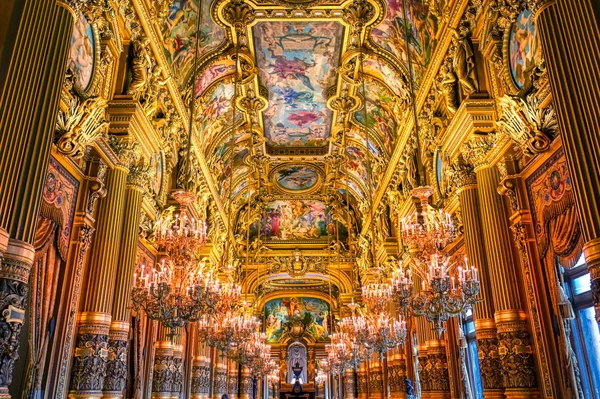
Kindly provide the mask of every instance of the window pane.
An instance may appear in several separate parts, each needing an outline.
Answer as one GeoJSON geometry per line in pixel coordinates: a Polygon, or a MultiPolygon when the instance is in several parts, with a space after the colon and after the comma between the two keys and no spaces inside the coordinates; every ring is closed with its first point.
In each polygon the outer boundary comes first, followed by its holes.
{"type": "Polygon", "coordinates": [[[585,258],[583,254],[584,253],[582,253],[579,259],[574,267],[574,268],[585,264],[585,258]]]}
{"type": "Polygon", "coordinates": [[[477,346],[475,341],[468,342],[469,356],[469,366],[470,379],[472,386],[471,388],[472,392],[476,398],[483,398],[483,390],[480,371],[477,346]]]}
{"type": "Polygon", "coordinates": [[[474,322],[471,321],[471,322],[466,323],[467,334],[469,334],[475,332],[475,329],[474,322]]]}
{"type": "Polygon", "coordinates": [[[574,279],[573,282],[574,295],[578,295],[580,294],[591,290],[591,286],[590,273],[583,275],[574,279]]]}
{"type": "Polygon", "coordinates": [[[579,311],[579,313],[582,329],[584,346],[583,351],[585,354],[585,359],[581,359],[582,365],[586,364],[589,371],[591,381],[593,385],[594,394],[592,397],[600,398],[600,333],[598,325],[595,319],[595,312],[593,307],[589,307],[579,311]]]}

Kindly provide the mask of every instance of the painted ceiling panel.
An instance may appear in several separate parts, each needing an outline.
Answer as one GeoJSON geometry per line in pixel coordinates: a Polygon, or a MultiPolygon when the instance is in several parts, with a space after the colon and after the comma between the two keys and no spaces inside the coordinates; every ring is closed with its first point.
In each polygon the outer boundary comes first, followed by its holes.
{"type": "MultiPolygon", "coordinates": [[[[180,86],[184,84],[187,75],[192,67],[196,44],[196,28],[198,13],[198,0],[175,0],[170,3],[167,19],[162,33],[164,38],[164,52],[176,78],[180,86]]],[[[225,37],[225,31],[211,19],[210,12],[211,1],[202,1],[202,25],[200,34],[201,42],[199,43],[200,55],[204,54],[212,50],[222,43],[225,37]]]]}
{"type": "Polygon", "coordinates": [[[387,0],[387,16],[382,23],[372,29],[371,35],[374,43],[393,54],[406,65],[408,65],[407,42],[408,42],[412,62],[415,67],[416,79],[418,83],[430,62],[437,43],[436,36],[439,28],[437,18],[429,12],[428,8],[422,0],[387,0]]]}
{"type": "Polygon", "coordinates": [[[267,86],[269,94],[269,105],[263,114],[265,135],[271,146],[306,147],[320,147],[326,145],[330,133],[332,114],[326,105],[325,91],[335,83],[335,69],[339,63],[343,32],[343,26],[337,22],[260,22],[253,29],[258,66],[261,70],[260,77],[261,83],[267,86]]]}

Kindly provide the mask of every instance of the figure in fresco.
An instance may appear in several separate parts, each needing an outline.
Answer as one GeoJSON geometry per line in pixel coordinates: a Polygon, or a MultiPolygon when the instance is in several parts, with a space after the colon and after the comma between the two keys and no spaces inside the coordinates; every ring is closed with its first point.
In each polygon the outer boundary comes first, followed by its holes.
{"type": "Polygon", "coordinates": [[[320,299],[303,297],[290,297],[270,300],[265,305],[265,329],[267,342],[275,343],[289,334],[291,328],[294,323],[301,323],[304,327],[305,334],[309,334],[317,341],[322,341],[328,336],[329,326],[328,327],[329,307],[328,303],[320,299]]]}
{"type": "Polygon", "coordinates": [[[509,41],[510,68],[513,79],[519,88],[523,88],[528,83],[530,79],[528,75],[535,67],[541,51],[536,34],[536,30],[532,13],[530,10],[524,10],[517,18],[511,29],[509,41]]]}
{"type": "Polygon", "coordinates": [[[91,26],[83,14],[80,14],[78,20],[74,25],[69,53],[68,67],[75,78],[77,86],[85,90],[91,81],[94,65],[94,53],[93,32],[91,26]]]}

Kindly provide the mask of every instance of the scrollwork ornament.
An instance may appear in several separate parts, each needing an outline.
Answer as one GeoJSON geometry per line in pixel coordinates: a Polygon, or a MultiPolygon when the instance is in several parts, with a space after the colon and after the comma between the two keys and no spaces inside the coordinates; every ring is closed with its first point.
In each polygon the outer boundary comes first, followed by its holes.
{"type": "MultiPolygon", "coordinates": [[[[0,394],[3,390],[7,390],[12,381],[15,362],[19,359],[20,335],[25,315],[25,301],[28,291],[28,284],[25,282],[2,277],[0,280],[0,309],[1,313],[0,324],[0,394]]],[[[9,265],[20,268],[22,262],[6,258],[3,258],[0,265],[3,270],[14,268],[9,265]]]]}
{"type": "Polygon", "coordinates": [[[528,154],[533,155],[547,151],[550,147],[551,142],[555,136],[558,129],[558,123],[555,111],[551,105],[542,108],[538,98],[535,93],[531,93],[524,99],[517,96],[506,95],[498,99],[499,104],[503,112],[499,122],[503,129],[520,148],[524,152],[528,154]]]}
{"type": "Polygon", "coordinates": [[[361,29],[370,21],[375,17],[375,9],[373,5],[366,0],[355,0],[347,6],[347,7],[344,11],[344,19],[352,25],[356,29],[361,29]]]}
{"type": "Polygon", "coordinates": [[[73,391],[94,391],[101,392],[103,388],[106,375],[106,361],[108,350],[108,336],[103,334],[79,334],[77,338],[74,361],[72,368],[72,376],[70,388],[73,391]]]}
{"type": "Polygon", "coordinates": [[[142,158],[137,161],[132,163],[129,168],[129,172],[127,178],[127,185],[135,187],[143,191],[149,190],[155,177],[152,171],[151,165],[142,158]]]}
{"type": "Polygon", "coordinates": [[[223,16],[226,21],[237,30],[241,30],[253,21],[255,17],[253,8],[242,0],[233,0],[224,7],[223,12],[223,16]]]}
{"type": "Polygon", "coordinates": [[[446,356],[444,353],[438,353],[436,354],[429,354],[428,361],[429,387],[431,391],[450,391],[449,377],[448,370],[448,364],[446,356]]]}
{"type": "Polygon", "coordinates": [[[483,338],[477,339],[478,357],[480,366],[482,381],[484,389],[501,389],[503,386],[503,379],[501,371],[501,365],[498,353],[498,342],[497,338],[483,338]]]}
{"type": "Polygon", "coordinates": [[[141,150],[139,144],[129,137],[109,136],[109,144],[111,148],[119,158],[118,166],[128,169],[135,160],[139,158],[141,154],[141,150]]]}
{"type": "Polygon", "coordinates": [[[108,353],[109,351],[108,360],[106,366],[106,376],[103,391],[117,392],[121,392],[125,389],[126,385],[128,367],[127,362],[127,341],[117,340],[110,339],[108,345],[108,353]]]}
{"type": "Polygon", "coordinates": [[[473,165],[475,169],[482,167],[488,164],[487,156],[494,147],[497,138],[495,134],[490,134],[483,136],[477,136],[462,145],[461,150],[462,156],[464,157],[465,161],[473,165]]]}
{"type": "Polygon", "coordinates": [[[84,156],[86,147],[98,139],[106,137],[108,122],[105,118],[105,113],[107,101],[99,97],[91,97],[82,101],[76,96],[71,98],[66,111],[60,110],[57,117],[55,133],[55,139],[56,149],[62,154],[78,159],[84,156]]]}
{"type": "Polygon", "coordinates": [[[167,392],[171,392],[171,390],[173,379],[172,365],[173,359],[172,355],[162,355],[158,354],[155,355],[153,376],[152,383],[152,391],[159,393],[167,392]]]}
{"type": "Polygon", "coordinates": [[[536,379],[534,369],[534,361],[529,334],[526,330],[514,330],[512,331],[498,332],[498,350],[503,372],[503,384],[505,388],[532,388],[536,387],[536,379]]]}

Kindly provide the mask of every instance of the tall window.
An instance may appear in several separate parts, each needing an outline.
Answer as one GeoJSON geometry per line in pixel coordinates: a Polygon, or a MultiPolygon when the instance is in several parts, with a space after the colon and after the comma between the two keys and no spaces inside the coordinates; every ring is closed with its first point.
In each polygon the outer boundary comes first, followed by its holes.
{"type": "Polygon", "coordinates": [[[583,255],[576,266],[563,272],[565,283],[565,290],[572,304],[576,316],[572,323],[572,343],[580,366],[582,387],[587,398],[600,399],[600,337],[599,324],[596,322],[590,283],[590,276],[583,255]]]}
{"type": "Polygon", "coordinates": [[[463,330],[467,344],[467,357],[466,355],[467,366],[472,398],[483,399],[483,390],[478,355],[478,351],[475,333],[475,328],[472,310],[468,310],[463,319],[463,330]]]}

